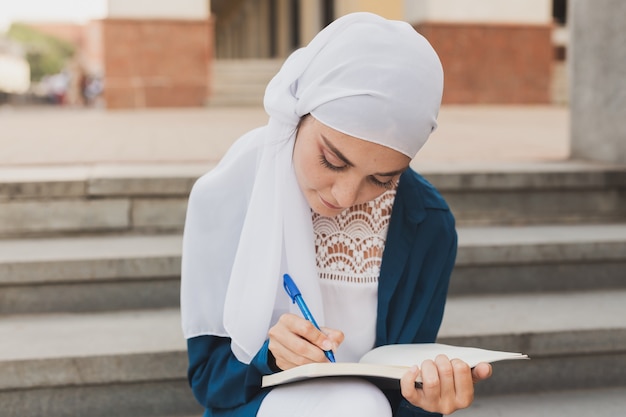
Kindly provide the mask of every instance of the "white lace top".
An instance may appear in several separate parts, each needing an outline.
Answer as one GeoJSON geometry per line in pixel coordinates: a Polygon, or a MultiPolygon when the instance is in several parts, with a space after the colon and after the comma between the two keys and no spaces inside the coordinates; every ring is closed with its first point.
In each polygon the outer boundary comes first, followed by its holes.
{"type": "Polygon", "coordinates": [[[395,190],[389,190],[376,199],[369,202],[351,207],[335,217],[323,217],[313,212],[313,222],[318,272],[321,282],[325,320],[325,326],[342,330],[346,339],[335,354],[337,361],[355,361],[374,346],[377,308],[378,277],[393,203],[395,196],[395,190]]]}

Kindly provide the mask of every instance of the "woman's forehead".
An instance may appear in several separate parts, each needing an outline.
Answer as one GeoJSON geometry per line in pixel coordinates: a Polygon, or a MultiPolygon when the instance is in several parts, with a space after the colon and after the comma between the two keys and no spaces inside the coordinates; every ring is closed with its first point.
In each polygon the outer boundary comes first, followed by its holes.
{"type": "Polygon", "coordinates": [[[364,165],[371,166],[376,168],[376,173],[393,173],[406,169],[411,159],[400,152],[385,146],[349,135],[334,129],[311,117],[312,121],[310,126],[315,134],[323,144],[327,146],[335,153],[351,165],[357,166],[364,165]]]}

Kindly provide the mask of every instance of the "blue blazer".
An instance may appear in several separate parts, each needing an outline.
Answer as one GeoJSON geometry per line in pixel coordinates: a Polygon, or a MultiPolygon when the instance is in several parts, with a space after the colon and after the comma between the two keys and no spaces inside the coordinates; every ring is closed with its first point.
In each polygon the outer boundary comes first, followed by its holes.
{"type": "MultiPolygon", "coordinates": [[[[376,346],[403,343],[426,343],[435,341],[442,320],[449,281],[456,257],[457,241],[454,219],[446,203],[434,187],[410,168],[401,177],[393,207],[381,267],[378,286],[378,311],[376,327],[376,346]]],[[[188,379],[195,397],[206,409],[204,417],[254,417],[263,399],[270,389],[260,389],[262,375],[274,373],[268,363],[268,341],[248,365],[239,362],[230,351],[230,338],[213,336],[199,336],[187,340],[189,362],[188,379]]],[[[389,390],[384,392],[388,398],[396,417],[427,416],[438,415],[423,411],[405,401],[398,390],[389,390]]]]}

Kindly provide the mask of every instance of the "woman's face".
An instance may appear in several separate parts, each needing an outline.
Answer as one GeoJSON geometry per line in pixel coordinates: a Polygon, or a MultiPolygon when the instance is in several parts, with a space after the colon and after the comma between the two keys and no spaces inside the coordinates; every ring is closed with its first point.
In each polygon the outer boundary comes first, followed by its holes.
{"type": "Polygon", "coordinates": [[[306,116],[301,123],[297,133],[293,156],[293,161],[298,184],[313,211],[321,215],[331,217],[356,204],[364,203],[377,197],[389,189],[395,188],[400,175],[408,166],[410,162],[409,157],[395,150],[341,133],[321,123],[311,116],[306,116]]]}

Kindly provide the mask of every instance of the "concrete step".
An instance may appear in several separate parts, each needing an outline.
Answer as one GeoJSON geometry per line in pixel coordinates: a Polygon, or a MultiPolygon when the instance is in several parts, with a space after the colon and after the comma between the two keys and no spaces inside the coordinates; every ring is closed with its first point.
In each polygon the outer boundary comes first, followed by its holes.
{"type": "Polygon", "coordinates": [[[236,73],[242,76],[253,74],[261,72],[268,74],[275,74],[283,64],[284,60],[280,59],[225,59],[221,58],[214,61],[212,70],[214,74],[225,75],[236,73]]]}
{"type": "Polygon", "coordinates": [[[177,310],[153,310],[145,312],[128,311],[117,313],[60,315],[9,316],[0,322],[0,338],[4,347],[0,350],[0,401],[3,417],[55,415],[53,416],[104,416],[137,417],[202,415],[202,411],[189,390],[185,375],[187,365],[184,340],[180,331],[179,316],[177,310]]]}
{"type": "Polygon", "coordinates": [[[415,167],[440,190],[452,209],[459,223],[463,225],[524,224],[549,224],[602,223],[626,221],[626,167],[576,161],[560,162],[549,162],[486,164],[469,163],[431,166],[423,163],[414,163],[415,167]]]}
{"type": "Polygon", "coordinates": [[[530,361],[513,361],[494,364],[494,376],[476,389],[479,394],[507,394],[519,392],[540,392],[554,390],[598,388],[603,387],[626,386],[626,323],[626,289],[618,290],[569,293],[455,297],[449,299],[440,333],[440,341],[445,343],[475,346],[526,353],[531,357],[530,361]]]}
{"type": "MultiPolygon", "coordinates": [[[[211,169],[211,164],[154,165],[53,168],[12,168],[0,169],[0,237],[11,237],[100,233],[125,233],[180,232],[183,226],[188,194],[196,178],[211,169]]],[[[417,168],[438,187],[451,206],[459,225],[493,225],[602,223],[626,221],[626,167],[616,167],[591,163],[568,162],[564,163],[537,163],[498,165],[444,165],[430,166],[422,164],[417,168]]]]}
{"type": "Polygon", "coordinates": [[[108,311],[126,309],[173,307],[179,304],[181,236],[177,234],[152,236],[107,236],[66,238],[10,239],[0,240],[0,314],[34,313],[68,311],[76,312],[87,311],[108,311]]]}
{"type": "Polygon", "coordinates": [[[226,94],[217,93],[210,98],[206,103],[207,106],[216,107],[221,107],[225,108],[230,107],[241,107],[246,106],[250,107],[261,106],[263,105],[263,94],[259,93],[245,91],[245,93],[237,94],[230,92],[226,94]]]}
{"type": "MultiPolygon", "coordinates": [[[[3,406],[3,416],[43,415],[44,408],[49,415],[111,415],[122,416],[191,415],[198,409],[185,382],[186,360],[185,345],[180,329],[180,317],[177,309],[152,310],[99,313],[25,315],[6,316],[0,322],[0,338],[4,345],[0,352],[0,402],[3,406]]],[[[477,396],[579,389],[588,390],[626,385],[626,321],[626,290],[567,294],[540,294],[492,297],[453,297],[449,301],[440,335],[440,342],[522,352],[530,354],[531,360],[494,363],[494,377],[478,386],[477,396]]]]}
{"type": "Polygon", "coordinates": [[[223,106],[254,105],[262,105],[264,93],[267,85],[280,68],[283,61],[270,59],[266,60],[259,59],[241,60],[226,60],[220,59],[215,61],[212,71],[211,93],[206,104],[213,107],[223,106]]]}
{"type": "Polygon", "coordinates": [[[541,392],[529,394],[519,394],[500,396],[484,396],[478,395],[470,408],[455,412],[454,415],[460,417],[546,417],[562,416],[575,417],[609,417],[622,416],[626,407],[626,387],[616,387],[612,388],[576,390],[557,392],[541,392]]]}
{"type": "Polygon", "coordinates": [[[616,224],[601,224],[467,227],[458,227],[459,247],[456,264],[451,278],[450,295],[479,294],[500,294],[525,292],[574,291],[620,288],[626,288],[626,223],[616,224]]]}
{"type": "Polygon", "coordinates": [[[184,222],[187,198],[193,184],[198,177],[212,168],[212,164],[199,164],[117,165],[57,167],[24,167],[0,169],[0,237],[46,236],[93,233],[135,233],[180,231],[184,222]]]}
{"type": "MultiPolygon", "coordinates": [[[[169,307],[177,306],[179,301],[179,285],[182,239],[179,233],[158,235],[84,236],[58,238],[0,239],[0,314],[100,311],[169,307]]],[[[450,288],[450,295],[493,294],[556,291],[575,291],[601,289],[626,289],[626,224],[610,225],[459,227],[459,250],[450,288]]]]}

